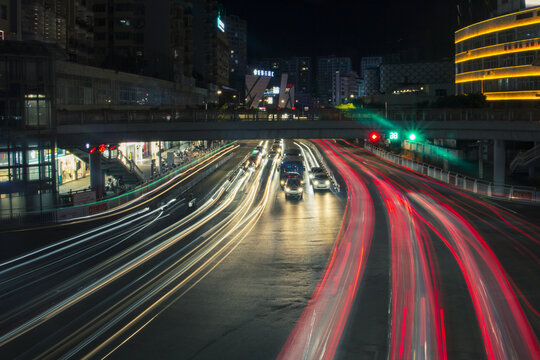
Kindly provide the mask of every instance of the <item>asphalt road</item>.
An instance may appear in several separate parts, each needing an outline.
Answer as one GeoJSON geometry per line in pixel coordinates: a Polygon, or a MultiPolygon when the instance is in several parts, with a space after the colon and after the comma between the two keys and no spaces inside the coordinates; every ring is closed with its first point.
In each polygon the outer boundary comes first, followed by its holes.
{"type": "Polygon", "coordinates": [[[319,141],[287,141],[286,147],[301,147],[308,168],[322,161],[336,180],[333,192],[316,192],[306,183],[303,200],[286,200],[278,183],[277,160],[267,158],[259,167],[231,172],[257,143],[251,141],[235,151],[234,158],[193,190],[198,207],[192,211],[174,190],[131,213],[109,219],[65,227],[2,236],[3,247],[14,252],[7,259],[41,245],[70,239],[64,243],[10,262],[0,261],[0,358],[228,359],[319,358],[366,359],[427,359],[538,358],[539,308],[540,304],[538,247],[540,236],[538,207],[485,200],[456,190],[382,160],[345,142],[319,141]],[[10,240],[21,242],[10,248],[10,240]]]}

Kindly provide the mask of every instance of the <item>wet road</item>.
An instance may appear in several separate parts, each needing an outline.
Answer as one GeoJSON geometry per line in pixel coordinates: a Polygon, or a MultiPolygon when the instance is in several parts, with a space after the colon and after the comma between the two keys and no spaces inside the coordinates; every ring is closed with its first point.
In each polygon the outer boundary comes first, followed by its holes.
{"type": "Polygon", "coordinates": [[[322,161],[337,181],[333,192],[315,192],[306,184],[303,201],[286,201],[278,183],[277,161],[267,158],[259,168],[216,174],[196,195],[202,199],[196,212],[187,212],[182,201],[161,200],[159,206],[127,215],[116,223],[80,236],[62,256],[39,257],[35,255],[15,262],[0,264],[1,303],[3,311],[0,320],[0,358],[77,358],[272,359],[324,358],[365,359],[538,359],[539,303],[538,208],[523,206],[517,212],[460,192],[382,160],[347,143],[326,141],[287,141],[287,146],[301,147],[308,168],[322,161]]]}

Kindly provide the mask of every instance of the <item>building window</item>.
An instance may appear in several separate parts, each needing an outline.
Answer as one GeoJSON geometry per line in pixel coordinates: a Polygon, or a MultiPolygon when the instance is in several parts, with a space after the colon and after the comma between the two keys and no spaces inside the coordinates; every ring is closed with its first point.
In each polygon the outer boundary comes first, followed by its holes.
{"type": "Polygon", "coordinates": [[[119,24],[123,26],[128,27],[131,25],[131,21],[128,19],[119,19],[119,24]]]}
{"type": "Polygon", "coordinates": [[[3,20],[7,19],[7,6],[5,5],[1,5],[0,8],[0,19],[5,19],[3,20]]]}
{"type": "Polygon", "coordinates": [[[128,32],[120,32],[115,34],[115,39],[118,40],[128,40],[130,37],[130,33],[128,32]]]}
{"type": "Polygon", "coordinates": [[[105,12],[106,8],[105,4],[97,4],[93,6],[93,11],[96,12],[105,12]]]}
{"type": "Polygon", "coordinates": [[[441,97],[447,96],[447,90],[445,89],[436,89],[435,91],[435,95],[441,97]]]}
{"type": "Polygon", "coordinates": [[[106,19],[104,18],[99,18],[95,19],[95,25],[98,26],[105,26],[106,24],[106,19]]]}
{"type": "Polygon", "coordinates": [[[526,12],[528,13],[517,14],[516,16],[516,20],[519,20],[529,18],[533,16],[533,12],[526,12]]]}
{"type": "Polygon", "coordinates": [[[534,59],[534,52],[525,52],[527,53],[522,53],[518,54],[517,59],[517,65],[531,65],[534,59]]]}

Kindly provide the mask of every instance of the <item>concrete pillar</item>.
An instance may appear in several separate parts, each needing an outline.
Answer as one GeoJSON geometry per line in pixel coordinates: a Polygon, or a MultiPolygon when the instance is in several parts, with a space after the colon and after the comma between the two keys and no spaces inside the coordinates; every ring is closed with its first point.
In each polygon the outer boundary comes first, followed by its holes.
{"type": "Polygon", "coordinates": [[[96,195],[97,199],[103,198],[104,192],[105,177],[101,167],[101,154],[97,151],[90,154],[90,182],[91,188],[96,189],[96,195]]]}
{"type": "Polygon", "coordinates": [[[162,145],[161,141],[159,141],[158,160],[158,165],[159,173],[161,174],[163,172],[162,165],[162,145]]]}
{"type": "Polygon", "coordinates": [[[493,153],[494,161],[493,173],[494,191],[495,194],[498,195],[503,193],[503,188],[505,180],[505,140],[494,140],[494,149],[493,153]]]}
{"type": "Polygon", "coordinates": [[[484,178],[483,167],[483,158],[482,143],[479,143],[478,146],[478,176],[481,180],[482,179],[484,178]]]}

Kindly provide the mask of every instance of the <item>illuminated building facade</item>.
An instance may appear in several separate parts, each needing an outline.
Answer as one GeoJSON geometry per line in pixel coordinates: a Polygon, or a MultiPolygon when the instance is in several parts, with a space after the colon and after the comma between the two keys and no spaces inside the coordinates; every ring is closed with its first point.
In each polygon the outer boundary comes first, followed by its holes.
{"type": "Polygon", "coordinates": [[[540,100],[540,6],[526,10],[508,14],[483,21],[458,30],[455,35],[455,81],[457,94],[483,93],[487,100],[540,100]]]}

